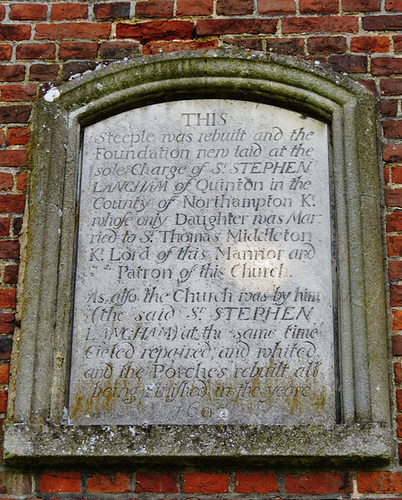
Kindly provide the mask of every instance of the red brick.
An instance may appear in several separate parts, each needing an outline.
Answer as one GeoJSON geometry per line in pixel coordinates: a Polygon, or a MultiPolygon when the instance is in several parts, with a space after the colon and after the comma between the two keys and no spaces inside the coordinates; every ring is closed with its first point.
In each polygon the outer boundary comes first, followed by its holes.
{"type": "Polygon", "coordinates": [[[8,384],[9,380],[9,366],[7,365],[0,365],[0,384],[8,384]]]}
{"type": "Polygon", "coordinates": [[[357,80],[358,83],[374,94],[377,95],[377,88],[376,81],[372,79],[364,79],[360,80],[357,80]]]}
{"type": "Polygon", "coordinates": [[[402,261],[398,260],[394,260],[396,261],[389,261],[388,270],[388,275],[390,280],[402,280],[402,261]]]}
{"type": "Polygon", "coordinates": [[[59,57],[62,59],[92,59],[97,57],[98,45],[96,42],[76,42],[78,43],[70,42],[65,42],[60,44],[59,51],[59,57]]]}
{"type": "Polygon", "coordinates": [[[371,493],[378,494],[390,494],[401,493],[402,489],[402,477],[400,472],[388,472],[385,471],[381,472],[358,472],[356,476],[357,482],[358,492],[367,494],[371,493]]]}
{"type": "MultiPolygon", "coordinates": [[[[400,310],[394,310],[392,311],[393,317],[392,326],[392,330],[396,331],[401,330],[402,330],[402,311],[400,310]]],[[[394,262],[398,262],[402,265],[402,261],[392,261],[394,262]]],[[[402,271],[402,266],[401,267],[401,273],[402,271]]],[[[402,273],[399,275],[402,276],[402,273]]]]}
{"type": "Polygon", "coordinates": [[[227,493],[229,488],[229,476],[226,474],[216,474],[196,472],[193,472],[184,474],[183,492],[189,494],[204,494],[227,493]]]}
{"type": "Polygon", "coordinates": [[[392,355],[395,356],[401,356],[402,354],[402,335],[393,335],[392,340],[392,355]]]}
{"type": "Polygon", "coordinates": [[[342,5],[343,11],[348,12],[372,12],[380,10],[380,4],[381,0],[343,0],[342,5]]]}
{"type": "Polygon", "coordinates": [[[234,491],[237,493],[246,493],[250,494],[257,493],[264,493],[264,494],[277,492],[279,488],[276,475],[273,473],[253,473],[245,474],[239,473],[235,475],[234,484],[234,491]]]}
{"type": "Polygon", "coordinates": [[[40,475],[38,479],[38,491],[45,493],[61,493],[59,492],[77,493],[81,492],[81,476],[79,472],[47,472],[40,475]]]}
{"type": "Polygon", "coordinates": [[[0,5],[0,20],[3,20],[5,16],[5,7],[4,5],[0,5]]]}
{"type": "Polygon", "coordinates": [[[26,190],[27,180],[27,174],[25,171],[17,176],[17,189],[20,190],[24,191],[26,190]]]}
{"type": "Polygon", "coordinates": [[[387,75],[398,74],[402,73],[402,58],[377,57],[372,59],[371,67],[371,71],[373,75],[387,75]]]}
{"type": "Polygon", "coordinates": [[[394,37],[393,35],[394,48],[395,52],[401,52],[402,50],[402,35],[395,35],[394,37]]]}
{"type": "Polygon", "coordinates": [[[335,55],[328,57],[328,63],[334,70],[338,72],[357,73],[363,73],[367,72],[367,57],[362,55],[335,55]]]}
{"type": "Polygon", "coordinates": [[[385,5],[385,9],[388,11],[402,11],[402,0],[386,0],[385,5]]]}
{"type": "Polygon", "coordinates": [[[389,38],[387,37],[363,36],[358,37],[351,38],[350,48],[352,52],[373,52],[382,53],[389,52],[390,46],[389,38]]]}
{"type": "Polygon", "coordinates": [[[119,59],[130,56],[134,54],[138,54],[140,52],[141,46],[138,42],[132,41],[110,41],[101,43],[100,52],[100,57],[108,59],[119,59]]]}
{"type": "Polygon", "coordinates": [[[402,30],[402,15],[380,15],[378,16],[369,16],[363,17],[362,22],[362,26],[364,30],[384,31],[393,30],[402,30]]]}
{"type": "Polygon", "coordinates": [[[0,60],[10,60],[12,53],[12,46],[8,44],[0,44],[0,60]]]}
{"type": "Polygon", "coordinates": [[[390,293],[390,303],[391,307],[398,307],[402,306],[402,286],[400,285],[390,285],[389,289],[390,293]]]}
{"type": "Polygon", "coordinates": [[[58,75],[59,69],[59,64],[33,64],[30,68],[29,75],[29,79],[33,81],[50,81],[56,79],[58,75]]]}
{"type": "Polygon", "coordinates": [[[351,493],[352,489],[352,481],[346,473],[341,473],[329,472],[327,473],[308,473],[297,475],[289,474],[285,475],[285,492],[291,494],[329,494],[340,493],[344,494],[351,493]]]}
{"type": "Polygon", "coordinates": [[[130,491],[129,476],[126,474],[121,473],[117,473],[112,475],[100,474],[96,474],[88,478],[87,485],[87,491],[94,493],[127,493],[130,491]]]}
{"type": "Polygon", "coordinates": [[[166,473],[157,474],[145,472],[138,472],[136,475],[136,485],[135,489],[136,493],[179,493],[178,484],[178,478],[177,474],[173,475],[166,473]]]}
{"type": "Polygon", "coordinates": [[[385,78],[380,81],[381,94],[384,95],[397,95],[402,94],[402,79],[390,78],[389,79],[385,78]]]}
{"type": "MultiPolygon", "coordinates": [[[[272,52],[280,54],[291,55],[304,54],[304,43],[303,39],[295,38],[291,39],[267,39],[266,44],[266,48],[267,52],[272,52]]],[[[260,50],[259,48],[255,50],[260,50]]]]}
{"type": "Polygon", "coordinates": [[[25,195],[21,194],[11,195],[13,194],[5,194],[0,196],[0,212],[5,213],[5,212],[16,213],[23,213],[25,206],[25,195]]]}
{"type": "Polygon", "coordinates": [[[13,185],[13,175],[10,173],[0,172],[0,190],[3,191],[8,191],[12,189],[13,185]]]}
{"type": "Polygon", "coordinates": [[[25,105],[18,106],[0,106],[0,123],[24,123],[28,121],[30,114],[31,106],[25,105]]]}
{"type": "Polygon", "coordinates": [[[20,249],[20,245],[18,241],[0,241],[0,258],[7,259],[18,259],[19,257],[20,249]]]}
{"type": "Polygon", "coordinates": [[[51,6],[51,20],[69,20],[86,19],[88,15],[88,6],[84,4],[66,3],[58,3],[51,6]]]}
{"type": "Polygon", "coordinates": [[[174,4],[172,0],[146,0],[142,1],[138,1],[136,4],[135,11],[136,16],[141,17],[165,17],[165,18],[173,16],[173,10],[174,4]]]}
{"type": "Polygon", "coordinates": [[[258,11],[260,15],[286,14],[291,14],[296,12],[296,5],[294,0],[258,0],[258,11]]]}
{"type": "Polygon", "coordinates": [[[402,256],[402,236],[388,236],[387,239],[388,256],[402,256]]]}
{"type": "Polygon", "coordinates": [[[16,284],[18,281],[18,274],[19,266],[17,265],[9,265],[5,267],[4,280],[5,284],[16,284]]]}
{"type": "Polygon", "coordinates": [[[402,166],[396,166],[392,168],[392,183],[395,184],[402,184],[402,166]]]}
{"type": "Polygon", "coordinates": [[[384,137],[390,139],[398,139],[402,138],[402,120],[388,120],[382,122],[384,137]]]}
{"type": "Polygon", "coordinates": [[[4,145],[4,140],[6,136],[5,132],[4,130],[0,130],[0,147],[3,147],[4,145]]]}
{"type": "Polygon", "coordinates": [[[55,58],[56,46],[52,43],[24,43],[17,46],[16,53],[17,59],[31,60],[32,59],[51,59],[55,58]]]}
{"type": "Polygon", "coordinates": [[[163,41],[153,42],[143,47],[143,55],[162,53],[166,53],[178,51],[189,50],[208,50],[218,48],[218,40],[210,40],[205,42],[197,41],[163,41]]]}
{"type": "Polygon", "coordinates": [[[384,184],[389,184],[390,180],[389,168],[386,164],[384,167],[383,165],[383,172],[384,184]]]}
{"type": "Polygon", "coordinates": [[[397,115],[398,105],[398,101],[396,100],[391,99],[389,100],[381,100],[380,103],[380,111],[383,116],[395,116],[397,115]]]}
{"type": "Polygon", "coordinates": [[[45,23],[36,25],[36,30],[35,39],[49,39],[53,40],[62,39],[95,39],[99,38],[104,39],[109,37],[111,26],[109,23],[100,23],[78,22],[76,23],[69,23],[49,24],[45,23]]]}
{"type": "Polygon", "coordinates": [[[321,14],[338,13],[339,11],[339,4],[338,0],[300,0],[300,12],[303,13],[321,14]]]}
{"type": "MultiPolygon", "coordinates": [[[[384,161],[397,163],[398,162],[402,162],[402,145],[393,143],[388,143],[390,144],[384,144],[383,147],[383,157],[384,161]]],[[[395,192],[394,194],[396,195],[399,193],[395,192]]],[[[392,196],[392,193],[389,193],[390,196],[392,196]]],[[[386,196],[388,196],[387,193],[386,196]]]]}
{"type": "MultiPolygon", "coordinates": [[[[11,334],[13,333],[15,316],[14,314],[6,313],[0,313],[0,334],[4,335],[11,334]]],[[[0,221],[0,225],[1,227],[1,223],[0,221]]]]}
{"type": "Polygon", "coordinates": [[[353,33],[358,31],[358,17],[301,17],[299,18],[284,18],[282,21],[282,29],[283,33],[297,33],[330,32],[334,33],[339,32],[353,33]]]}
{"type": "Polygon", "coordinates": [[[6,65],[2,64],[4,65],[0,65],[0,81],[14,82],[23,81],[25,77],[25,65],[6,65]]]}
{"type": "MultiPolygon", "coordinates": [[[[0,236],[9,236],[10,222],[10,220],[11,219],[2,217],[1,219],[0,217],[0,236]]],[[[4,333],[0,328],[0,334],[4,333]]],[[[0,322],[1,320],[1,313],[0,315],[0,322]]]]}
{"type": "Polygon", "coordinates": [[[105,19],[130,18],[130,2],[111,2],[113,3],[101,4],[94,4],[94,11],[96,19],[105,19]]]}
{"type": "Polygon", "coordinates": [[[170,21],[151,21],[132,25],[132,24],[121,23],[117,24],[116,33],[117,38],[133,38],[143,43],[147,43],[151,41],[161,40],[184,39],[192,39],[194,24],[188,21],[179,21],[174,20],[170,21]]]}
{"type": "Polygon", "coordinates": [[[9,288],[5,289],[0,289],[0,308],[5,309],[14,309],[16,304],[16,289],[14,288],[9,288]]]}
{"type": "Polygon", "coordinates": [[[213,12],[213,0],[177,0],[177,4],[176,13],[177,16],[210,16],[213,12]]]}
{"type": "Polygon", "coordinates": [[[9,41],[13,40],[16,41],[26,40],[30,38],[31,34],[31,28],[29,25],[15,24],[17,25],[0,24],[0,41],[9,41]]]}
{"type": "Polygon", "coordinates": [[[7,410],[7,405],[8,395],[7,391],[0,391],[0,413],[5,413],[7,410]]]}
{"type": "MultiPolygon", "coordinates": [[[[395,383],[398,384],[402,383],[402,367],[401,363],[397,362],[395,363],[394,364],[394,375],[395,383]]],[[[397,431],[398,437],[402,437],[402,433],[400,429],[398,427],[397,431]]]]}
{"type": "Polygon", "coordinates": [[[27,145],[30,139],[31,131],[28,127],[12,127],[7,130],[6,140],[7,146],[14,145],[27,145]]]}
{"type": "Polygon", "coordinates": [[[402,212],[402,211],[398,211],[398,210],[386,215],[386,227],[388,232],[393,232],[402,231],[402,212]]]}
{"type": "Polygon", "coordinates": [[[0,167],[23,167],[27,165],[27,150],[0,150],[0,167]]]}
{"type": "Polygon", "coordinates": [[[208,35],[231,34],[271,34],[275,33],[278,21],[277,19],[200,19],[196,25],[196,31],[197,35],[208,35]]]}
{"type": "Polygon", "coordinates": [[[328,36],[323,37],[309,37],[307,40],[307,45],[309,53],[313,54],[326,53],[341,53],[345,52],[346,48],[346,38],[342,36],[334,36],[332,37],[328,36]]]}
{"type": "Polygon", "coordinates": [[[253,14],[254,10],[254,0],[217,0],[216,8],[218,15],[242,15],[253,14]]]}
{"type": "Polygon", "coordinates": [[[45,20],[47,12],[47,6],[42,4],[30,4],[27,3],[23,4],[12,4],[10,7],[9,19],[14,20],[23,20],[27,21],[32,20],[32,21],[45,20]]]}
{"type": "MultiPolygon", "coordinates": [[[[37,91],[37,87],[33,83],[28,85],[6,85],[0,86],[0,99],[3,101],[9,101],[7,102],[16,101],[29,101],[34,99],[36,95],[37,91]]],[[[14,105],[12,109],[15,109],[14,105]]],[[[0,109],[0,115],[1,113],[1,108],[0,109]]],[[[11,108],[10,106],[7,108],[11,108]]]]}
{"type": "Polygon", "coordinates": [[[20,236],[22,230],[23,222],[24,219],[21,217],[16,217],[12,219],[13,221],[12,234],[15,236],[20,236]]]}
{"type": "Polygon", "coordinates": [[[64,64],[63,68],[63,72],[62,76],[63,80],[67,80],[73,75],[81,74],[87,71],[93,71],[97,65],[97,61],[73,61],[64,64]]]}

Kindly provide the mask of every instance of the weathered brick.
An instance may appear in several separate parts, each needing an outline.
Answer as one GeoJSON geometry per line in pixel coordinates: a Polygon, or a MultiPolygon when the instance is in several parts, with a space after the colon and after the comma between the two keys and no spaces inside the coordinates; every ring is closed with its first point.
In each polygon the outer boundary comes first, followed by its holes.
{"type": "Polygon", "coordinates": [[[177,0],[177,4],[176,13],[177,16],[210,16],[213,12],[213,0],[177,0]]]}
{"type": "Polygon", "coordinates": [[[218,40],[198,41],[192,41],[162,41],[152,42],[148,44],[143,47],[143,54],[146,55],[151,54],[164,53],[187,50],[208,50],[218,48],[218,40]]]}
{"type": "MultiPolygon", "coordinates": [[[[356,476],[358,492],[368,494],[399,494],[402,490],[402,476],[400,472],[391,472],[384,471],[380,472],[357,472],[356,476]]],[[[397,396],[397,400],[401,400],[402,390],[397,396]]]]}
{"type": "Polygon", "coordinates": [[[25,66],[21,65],[9,64],[11,65],[0,64],[0,81],[14,82],[23,81],[25,77],[25,66]]]}
{"type": "Polygon", "coordinates": [[[402,58],[378,57],[372,59],[371,66],[371,71],[373,75],[387,75],[398,74],[402,73],[402,58]]]}
{"type": "Polygon", "coordinates": [[[257,38],[226,38],[222,40],[224,44],[245,48],[251,50],[262,50],[262,40],[257,38]]]}
{"type": "Polygon", "coordinates": [[[136,473],[136,485],[135,489],[136,493],[179,493],[178,484],[178,474],[159,473],[141,472],[136,473]]]}
{"type": "Polygon", "coordinates": [[[9,265],[5,267],[4,279],[4,283],[9,284],[17,284],[18,280],[18,274],[19,266],[17,265],[9,265]]]}
{"type": "Polygon", "coordinates": [[[11,173],[1,172],[0,173],[0,190],[3,191],[8,191],[12,189],[13,185],[13,176],[11,173]]]}
{"type": "Polygon", "coordinates": [[[343,11],[348,12],[372,12],[380,10],[380,4],[381,0],[343,0],[342,5],[343,11]]]}
{"type": "Polygon", "coordinates": [[[364,79],[357,80],[357,82],[371,92],[376,95],[377,94],[377,90],[376,81],[372,79],[366,79],[368,78],[364,79]]]}
{"type": "Polygon", "coordinates": [[[151,21],[132,25],[132,24],[121,23],[117,24],[116,33],[117,38],[132,38],[145,43],[158,40],[187,39],[192,39],[194,24],[189,21],[182,21],[171,20],[167,21],[151,21]]]}
{"type": "Polygon", "coordinates": [[[199,472],[184,473],[183,492],[187,494],[206,494],[227,493],[229,488],[229,478],[228,474],[215,474],[199,472]]]}
{"type": "Polygon", "coordinates": [[[352,489],[352,483],[350,478],[347,473],[328,472],[324,473],[307,473],[299,475],[289,474],[285,474],[285,492],[289,494],[302,494],[306,495],[317,494],[333,494],[337,493],[346,494],[351,493],[352,489]]]}
{"type": "Polygon", "coordinates": [[[8,44],[0,44],[0,60],[10,60],[12,53],[12,46],[8,44]]]}
{"type": "Polygon", "coordinates": [[[130,2],[113,2],[104,4],[99,3],[94,5],[94,11],[96,19],[104,20],[108,19],[129,18],[130,14],[130,2]]]}
{"type": "Polygon", "coordinates": [[[386,0],[385,5],[385,9],[388,11],[402,11],[402,0],[386,0]]]}
{"type": "Polygon", "coordinates": [[[19,236],[21,233],[23,225],[23,220],[25,220],[21,217],[14,217],[12,220],[12,232],[13,236],[19,236]]]}
{"type": "Polygon", "coordinates": [[[352,33],[358,31],[358,17],[332,17],[311,17],[289,18],[284,18],[282,21],[282,29],[283,33],[313,33],[330,32],[334,33],[339,32],[352,33]]]}
{"type": "Polygon", "coordinates": [[[52,81],[58,77],[59,68],[59,64],[32,64],[30,68],[29,75],[29,79],[33,81],[52,81]]]}
{"type": "Polygon", "coordinates": [[[390,47],[390,42],[388,37],[361,36],[359,37],[355,37],[351,39],[350,48],[352,52],[371,52],[384,53],[389,51],[390,47]]]}
{"type": "Polygon", "coordinates": [[[402,166],[394,166],[396,167],[392,167],[392,183],[395,184],[402,184],[402,166]]]}
{"type": "Polygon", "coordinates": [[[114,474],[96,474],[88,478],[87,483],[87,491],[93,493],[128,493],[130,490],[129,478],[128,474],[120,473],[114,474]]]}
{"type": "MultiPolygon", "coordinates": [[[[10,102],[25,101],[29,101],[33,100],[36,96],[37,92],[37,88],[35,84],[24,84],[20,85],[4,85],[0,86],[0,100],[10,102]]],[[[0,109],[0,115],[1,113],[1,108],[0,109]]]]}
{"type": "Polygon", "coordinates": [[[247,33],[245,34],[275,34],[278,21],[277,19],[202,19],[197,21],[196,28],[196,34],[201,35],[237,34],[247,33]]]}
{"type": "Polygon", "coordinates": [[[307,40],[307,45],[309,53],[314,54],[327,53],[332,54],[341,53],[345,52],[346,48],[346,38],[342,36],[322,36],[320,37],[309,37],[307,40]]]}
{"type": "MultiPolygon", "coordinates": [[[[9,380],[9,365],[0,365],[0,384],[8,384],[9,380]]],[[[1,435],[1,430],[0,433],[1,435]]]]}
{"type": "Polygon", "coordinates": [[[74,493],[79,493],[81,490],[81,476],[79,472],[46,472],[41,474],[38,479],[38,491],[45,493],[57,493],[61,492],[74,493]]]}
{"type": "Polygon", "coordinates": [[[25,195],[21,194],[2,194],[0,197],[0,212],[5,213],[23,213],[25,206],[25,195]]]}
{"type": "Polygon", "coordinates": [[[303,54],[304,50],[304,40],[299,38],[283,39],[270,39],[272,38],[266,40],[266,48],[267,52],[272,52],[280,54],[291,55],[303,54]]]}
{"type": "Polygon", "coordinates": [[[380,101],[380,111],[382,116],[395,116],[397,115],[398,105],[398,101],[393,99],[385,100],[384,99],[380,101]]]}
{"type": "Polygon", "coordinates": [[[6,135],[6,134],[4,130],[0,130],[0,148],[4,146],[4,142],[6,135]]]}
{"type": "Polygon", "coordinates": [[[104,39],[109,37],[111,26],[109,23],[100,23],[78,22],[76,23],[59,23],[51,24],[45,23],[36,25],[36,30],[35,39],[49,39],[53,40],[70,39],[104,39]]]}
{"type": "MultiPolygon", "coordinates": [[[[402,191],[401,187],[396,189],[386,189],[385,192],[385,201],[387,206],[390,207],[402,207],[402,191]]],[[[401,151],[402,153],[402,148],[401,151]]]]}
{"type": "Polygon", "coordinates": [[[5,7],[4,5],[0,5],[0,20],[3,20],[5,16],[5,7]]]}
{"type": "Polygon", "coordinates": [[[31,26],[27,25],[20,24],[12,25],[4,24],[0,24],[0,41],[9,41],[13,40],[16,41],[20,41],[29,39],[31,35],[31,26]]]}
{"type": "Polygon", "coordinates": [[[45,20],[47,12],[47,6],[44,4],[20,3],[22,4],[11,4],[10,8],[9,17],[12,20],[17,20],[34,21],[45,20]]]}
{"type": "MultiPolygon", "coordinates": [[[[11,352],[12,346],[12,337],[11,337],[7,335],[1,335],[0,338],[0,360],[10,359],[11,352]]],[[[1,474],[0,472],[0,491],[3,492],[1,474]]],[[[15,492],[15,489],[12,489],[11,491],[15,492]]]]}
{"type": "Polygon", "coordinates": [[[381,94],[384,95],[397,95],[402,94],[402,79],[390,78],[385,78],[380,81],[381,94]]]}
{"type": "Polygon", "coordinates": [[[31,130],[26,127],[10,127],[7,131],[6,138],[6,142],[8,146],[15,145],[27,145],[29,142],[31,134],[31,130]]]}
{"type": "Polygon", "coordinates": [[[278,492],[279,488],[278,482],[276,474],[272,473],[250,473],[246,474],[240,473],[236,473],[234,481],[234,491],[237,493],[245,493],[249,494],[258,493],[263,493],[265,494],[278,492]]]}
{"type": "Polygon", "coordinates": [[[393,356],[401,356],[402,354],[402,335],[393,335],[392,338],[392,352],[393,356]]]}
{"type": "MultiPolygon", "coordinates": [[[[0,236],[9,236],[10,224],[10,219],[7,217],[1,217],[0,220],[0,236]]],[[[2,331],[2,328],[0,323],[0,333],[1,334],[6,333],[10,333],[2,331]]],[[[0,322],[2,318],[0,313],[0,322]]]]}
{"type": "Polygon", "coordinates": [[[391,284],[389,287],[390,299],[390,303],[391,307],[401,307],[402,305],[402,287],[401,285],[397,285],[391,284]]]}
{"type": "Polygon", "coordinates": [[[397,235],[387,236],[387,241],[388,255],[391,256],[402,256],[402,236],[397,235]]]}
{"type": "Polygon", "coordinates": [[[0,413],[5,413],[7,410],[7,405],[8,395],[7,391],[0,391],[0,413]]]}
{"type": "Polygon", "coordinates": [[[59,49],[59,57],[62,59],[93,59],[97,57],[98,43],[94,42],[65,42],[60,44],[59,49]]]}
{"type": "Polygon", "coordinates": [[[334,70],[338,72],[357,73],[363,73],[367,72],[367,67],[368,63],[367,61],[367,57],[362,55],[333,55],[328,57],[328,63],[334,70]]]}
{"type": "Polygon", "coordinates": [[[0,241],[0,258],[7,259],[19,259],[20,245],[18,241],[0,241]]]}
{"type": "Polygon", "coordinates": [[[24,150],[18,150],[4,149],[0,151],[0,167],[25,167],[27,164],[27,150],[23,149],[24,150]]]}
{"type": "Polygon", "coordinates": [[[216,8],[218,15],[242,15],[253,14],[254,10],[254,0],[217,0],[216,8]]]}
{"type": "Polygon", "coordinates": [[[131,41],[114,41],[102,42],[100,48],[100,57],[108,59],[119,59],[133,55],[139,53],[141,49],[141,46],[138,42],[129,40],[131,41]]]}
{"type": "MultiPolygon", "coordinates": [[[[402,261],[400,260],[395,260],[393,261],[389,261],[388,272],[388,276],[391,281],[398,281],[402,280],[402,261]]],[[[402,328],[395,328],[395,318],[394,316],[394,321],[392,327],[393,330],[397,330],[402,329],[402,328]]],[[[400,321],[402,321],[402,311],[400,311],[401,315],[400,317],[400,321]]],[[[401,327],[401,324],[397,325],[401,327]]]]}
{"type": "Polygon", "coordinates": [[[17,106],[0,106],[0,123],[26,123],[29,118],[31,110],[31,106],[27,105],[21,105],[17,106]]]}
{"type": "Polygon", "coordinates": [[[295,0],[258,0],[257,7],[258,5],[258,11],[260,15],[288,14],[296,13],[296,7],[295,0]]]}
{"type": "Polygon", "coordinates": [[[338,13],[339,11],[339,4],[338,0],[299,0],[300,10],[301,13],[321,14],[338,13]]]}
{"type": "Polygon", "coordinates": [[[27,174],[25,171],[17,176],[17,189],[20,190],[25,191],[27,186],[27,174]]]}
{"type": "Polygon", "coordinates": [[[69,80],[71,76],[81,74],[87,71],[91,71],[95,69],[97,65],[96,61],[77,61],[73,62],[69,62],[64,64],[63,69],[62,80],[69,80]]]}
{"type": "Polygon", "coordinates": [[[402,120],[388,120],[382,122],[383,131],[384,133],[384,137],[390,139],[398,139],[402,138],[402,120]]]}
{"type": "Polygon", "coordinates": [[[386,227],[388,232],[393,232],[402,231],[402,211],[400,211],[396,210],[391,213],[386,215],[386,227]]]}
{"type": "Polygon", "coordinates": [[[84,4],[66,3],[57,3],[52,5],[51,12],[51,20],[69,20],[86,19],[88,15],[88,6],[84,4]]]}
{"type": "MultiPolygon", "coordinates": [[[[3,309],[14,309],[16,304],[16,289],[14,288],[9,288],[5,289],[0,289],[0,308],[3,309]]],[[[1,490],[1,479],[0,481],[0,492],[1,490]]]]}
{"type": "Polygon", "coordinates": [[[55,44],[51,43],[25,43],[17,46],[16,53],[17,59],[31,60],[32,59],[51,59],[55,58],[56,48],[55,44]]]}
{"type": "Polygon", "coordinates": [[[167,18],[173,16],[173,9],[174,5],[173,0],[141,0],[136,3],[135,12],[136,16],[141,17],[162,17],[167,18]]]}
{"type": "Polygon", "coordinates": [[[384,31],[387,30],[393,31],[394,30],[402,30],[402,15],[380,15],[378,16],[367,16],[363,17],[362,22],[362,26],[364,30],[384,31]]]}

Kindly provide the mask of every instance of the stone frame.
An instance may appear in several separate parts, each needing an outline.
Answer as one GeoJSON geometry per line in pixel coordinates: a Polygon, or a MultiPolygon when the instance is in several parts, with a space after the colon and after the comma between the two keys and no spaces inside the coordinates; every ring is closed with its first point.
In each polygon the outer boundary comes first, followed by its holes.
{"type": "Polygon", "coordinates": [[[31,191],[29,201],[29,228],[22,298],[18,305],[22,315],[21,327],[15,338],[9,410],[4,445],[6,464],[20,465],[63,462],[71,463],[118,460],[187,461],[226,459],[306,463],[327,461],[333,464],[362,461],[384,463],[391,459],[390,415],[388,366],[379,178],[374,97],[360,85],[338,75],[328,75],[328,71],[279,56],[266,56],[256,52],[211,51],[182,53],[139,58],[100,69],[47,93],[35,106],[31,152],[31,191]],[[337,262],[339,395],[340,407],[339,423],[332,427],[316,426],[76,426],[68,425],[64,409],[68,387],[68,361],[74,265],[74,236],[76,228],[76,197],[81,131],[83,127],[123,110],[166,100],[193,98],[223,97],[276,104],[329,122],[332,134],[331,155],[337,262]]]}

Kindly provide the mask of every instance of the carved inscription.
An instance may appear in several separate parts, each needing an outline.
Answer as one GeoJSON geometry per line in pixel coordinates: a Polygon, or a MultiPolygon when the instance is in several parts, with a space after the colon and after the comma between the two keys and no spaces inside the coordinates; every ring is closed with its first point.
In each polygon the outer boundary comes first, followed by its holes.
{"type": "Polygon", "coordinates": [[[333,424],[335,420],[335,387],[331,231],[327,125],[291,111],[257,103],[219,99],[180,101],[150,105],[114,116],[86,128],[84,133],[74,309],[69,414],[71,423],[106,424],[333,424]]]}

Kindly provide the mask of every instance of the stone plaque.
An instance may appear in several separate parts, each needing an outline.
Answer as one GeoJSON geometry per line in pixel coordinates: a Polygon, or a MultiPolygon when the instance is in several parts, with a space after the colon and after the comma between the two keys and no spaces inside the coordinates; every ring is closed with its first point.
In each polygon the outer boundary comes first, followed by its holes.
{"type": "Polygon", "coordinates": [[[336,419],[331,208],[327,125],[292,111],[253,102],[217,99],[177,101],[150,105],[124,112],[87,127],[84,133],[81,171],[69,405],[69,415],[71,424],[334,424],[336,419]]]}

